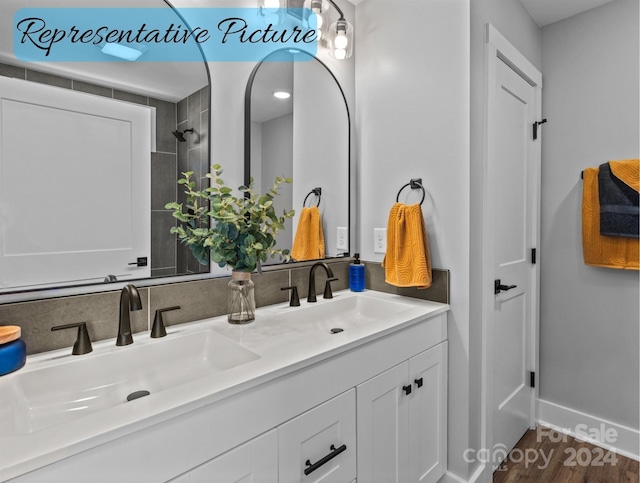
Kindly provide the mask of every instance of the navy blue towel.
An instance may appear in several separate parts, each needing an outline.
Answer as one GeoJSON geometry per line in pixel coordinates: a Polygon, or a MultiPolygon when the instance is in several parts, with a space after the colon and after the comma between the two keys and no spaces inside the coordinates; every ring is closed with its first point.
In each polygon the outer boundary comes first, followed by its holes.
{"type": "Polygon", "coordinates": [[[598,184],[600,211],[600,234],[607,236],[616,236],[636,238],[640,238],[640,215],[639,205],[640,197],[639,193],[612,174],[609,163],[605,163],[599,166],[598,179],[598,184]]]}

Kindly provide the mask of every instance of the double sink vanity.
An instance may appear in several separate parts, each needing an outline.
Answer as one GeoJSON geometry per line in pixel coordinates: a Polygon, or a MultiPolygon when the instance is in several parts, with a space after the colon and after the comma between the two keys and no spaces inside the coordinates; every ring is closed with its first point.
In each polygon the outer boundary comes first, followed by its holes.
{"type": "Polygon", "coordinates": [[[92,353],[73,357],[69,348],[30,356],[24,369],[0,378],[0,419],[0,481],[31,482],[199,482],[236,481],[250,474],[257,482],[320,481],[436,481],[446,472],[447,316],[449,305],[372,291],[357,293],[339,290],[330,301],[320,298],[314,305],[303,301],[300,307],[278,304],[257,309],[255,322],[245,325],[229,325],[224,316],[169,327],[165,338],[149,338],[149,332],[134,334],[134,344],[118,348],[112,339],[94,343],[92,353]]]}

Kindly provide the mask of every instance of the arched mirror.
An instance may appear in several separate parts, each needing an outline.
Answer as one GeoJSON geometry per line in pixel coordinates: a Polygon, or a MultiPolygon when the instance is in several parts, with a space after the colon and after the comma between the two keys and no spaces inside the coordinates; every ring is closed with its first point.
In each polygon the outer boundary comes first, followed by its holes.
{"type": "Polygon", "coordinates": [[[329,68],[318,59],[302,51],[279,50],[272,53],[256,66],[248,81],[245,98],[245,184],[252,179],[258,192],[264,192],[272,185],[276,176],[292,177],[293,183],[285,186],[275,203],[278,211],[295,209],[296,215],[281,233],[277,242],[277,247],[292,249],[303,207],[318,207],[322,226],[325,258],[343,256],[350,252],[349,230],[350,222],[350,114],[342,88],[329,68]]]}
{"type": "MultiPolygon", "coordinates": [[[[88,284],[101,284],[108,280],[128,281],[196,273],[209,270],[197,263],[169,231],[175,220],[164,204],[182,196],[176,182],[180,172],[195,171],[198,177],[204,176],[209,166],[209,113],[210,93],[209,72],[206,62],[144,62],[144,54],[136,61],[118,62],[106,61],[34,63],[18,61],[13,52],[14,13],[23,8],[51,7],[51,2],[40,0],[5,0],[0,3],[0,209],[0,294],[88,284]]],[[[160,0],[58,0],[54,8],[106,7],[124,7],[172,9],[176,25],[187,25],[167,1],[160,0]]]]}

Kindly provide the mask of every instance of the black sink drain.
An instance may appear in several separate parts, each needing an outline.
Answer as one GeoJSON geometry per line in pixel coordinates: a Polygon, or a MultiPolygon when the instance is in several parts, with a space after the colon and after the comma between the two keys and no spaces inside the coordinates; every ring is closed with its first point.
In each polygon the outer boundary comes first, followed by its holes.
{"type": "Polygon", "coordinates": [[[132,401],[136,399],[150,395],[150,392],[146,390],[140,390],[132,393],[127,396],[127,401],[132,401]]]}

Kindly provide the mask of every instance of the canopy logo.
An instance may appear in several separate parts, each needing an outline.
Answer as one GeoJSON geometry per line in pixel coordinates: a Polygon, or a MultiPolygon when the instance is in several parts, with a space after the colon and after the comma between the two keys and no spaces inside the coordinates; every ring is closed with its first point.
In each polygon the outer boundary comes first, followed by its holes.
{"type": "Polygon", "coordinates": [[[14,53],[19,60],[35,62],[77,61],[86,62],[130,61],[153,62],[191,62],[202,61],[202,55],[208,61],[260,61],[275,49],[288,49],[303,50],[314,57],[317,49],[316,15],[307,9],[210,8],[206,9],[132,8],[32,8],[18,10],[14,18],[14,53]]]}

